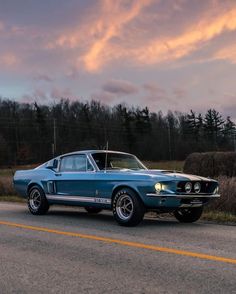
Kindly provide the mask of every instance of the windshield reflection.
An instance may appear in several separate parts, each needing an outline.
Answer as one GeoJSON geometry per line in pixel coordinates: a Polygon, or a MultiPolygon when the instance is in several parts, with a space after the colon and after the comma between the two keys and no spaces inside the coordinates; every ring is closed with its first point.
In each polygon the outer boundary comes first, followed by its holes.
{"type": "Polygon", "coordinates": [[[123,171],[134,170],[144,170],[148,169],[134,156],[129,154],[116,153],[108,152],[100,152],[92,154],[92,156],[99,170],[119,170],[123,171]]]}

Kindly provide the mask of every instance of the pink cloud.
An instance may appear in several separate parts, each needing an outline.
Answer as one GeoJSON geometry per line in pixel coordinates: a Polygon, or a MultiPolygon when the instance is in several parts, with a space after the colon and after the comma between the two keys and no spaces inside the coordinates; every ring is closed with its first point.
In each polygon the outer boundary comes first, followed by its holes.
{"type": "Polygon", "coordinates": [[[61,88],[54,87],[51,91],[50,93],[50,97],[53,99],[60,99],[64,98],[65,99],[69,99],[74,100],[75,98],[75,96],[69,88],[65,88],[61,89],[61,88]]]}
{"type": "Polygon", "coordinates": [[[4,24],[1,20],[0,23],[0,32],[4,30],[4,24]]]}
{"type": "Polygon", "coordinates": [[[34,76],[33,79],[37,81],[42,81],[51,83],[53,80],[49,75],[45,74],[38,74],[34,76]]]}
{"type": "Polygon", "coordinates": [[[180,99],[182,99],[186,97],[187,93],[185,89],[180,87],[176,87],[173,89],[173,93],[175,97],[175,98],[179,100],[180,99]]]}
{"type": "Polygon", "coordinates": [[[152,82],[151,82],[143,84],[143,87],[147,92],[148,93],[145,99],[146,101],[148,100],[150,102],[155,102],[161,100],[170,100],[169,96],[164,88],[159,87],[156,83],[152,82]]]}
{"type": "Polygon", "coordinates": [[[105,91],[98,91],[94,93],[91,96],[91,97],[93,100],[97,100],[102,101],[102,102],[107,104],[111,104],[117,100],[116,95],[115,95],[111,93],[109,93],[105,91]]]}
{"type": "Polygon", "coordinates": [[[31,103],[35,101],[39,103],[46,103],[46,104],[54,102],[56,100],[64,99],[77,100],[77,99],[70,89],[68,88],[60,88],[54,87],[50,90],[51,89],[47,90],[47,91],[42,88],[37,88],[32,91],[32,93],[23,95],[20,100],[21,101],[25,103],[31,103]]]}
{"type": "Polygon", "coordinates": [[[14,53],[9,52],[7,53],[2,54],[4,55],[0,55],[0,65],[6,67],[6,68],[9,67],[14,67],[20,63],[20,61],[19,57],[14,54],[14,53]]]}
{"type": "Polygon", "coordinates": [[[108,81],[102,86],[103,91],[107,92],[108,93],[114,94],[118,96],[124,96],[138,93],[138,87],[133,84],[130,82],[122,80],[118,80],[112,79],[108,81]]]}

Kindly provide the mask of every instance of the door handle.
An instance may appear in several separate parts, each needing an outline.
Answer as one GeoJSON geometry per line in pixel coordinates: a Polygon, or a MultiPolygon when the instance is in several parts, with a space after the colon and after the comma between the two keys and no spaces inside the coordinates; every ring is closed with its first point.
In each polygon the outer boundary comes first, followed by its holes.
{"type": "Polygon", "coordinates": [[[61,173],[56,173],[55,176],[61,176],[61,173]]]}

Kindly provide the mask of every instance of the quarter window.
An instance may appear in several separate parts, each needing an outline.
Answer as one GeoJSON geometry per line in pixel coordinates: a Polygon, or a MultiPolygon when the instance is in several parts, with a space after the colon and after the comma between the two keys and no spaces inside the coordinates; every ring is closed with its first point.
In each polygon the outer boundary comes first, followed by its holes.
{"type": "Polygon", "coordinates": [[[61,160],[60,171],[65,172],[76,172],[91,171],[94,169],[88,160],[86,155],[71,155],[69,156],[63,157],[61,160]]]}

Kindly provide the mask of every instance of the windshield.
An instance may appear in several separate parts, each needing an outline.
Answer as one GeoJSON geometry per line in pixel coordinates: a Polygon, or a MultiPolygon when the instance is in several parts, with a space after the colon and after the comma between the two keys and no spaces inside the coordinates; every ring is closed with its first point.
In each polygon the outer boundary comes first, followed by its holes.
{"type": "Polygon", "coordinates": [[[146,168],[135,156],[127,154],[113,153],[107,152],[109,153],[103,152],[99,153],[96,153],[92,154],[92,156],[100,170],[105,170],[105,164],[107,170],[116,170],[114,169],[123,170],[135,170],[146,169],[146,168]],[[107,153],[107,157],[106,159],[106,155],[107,153]]]}

